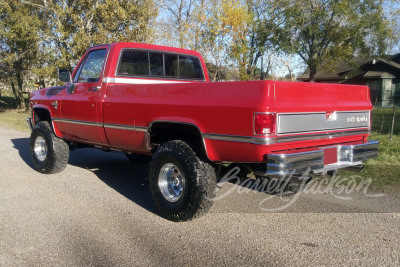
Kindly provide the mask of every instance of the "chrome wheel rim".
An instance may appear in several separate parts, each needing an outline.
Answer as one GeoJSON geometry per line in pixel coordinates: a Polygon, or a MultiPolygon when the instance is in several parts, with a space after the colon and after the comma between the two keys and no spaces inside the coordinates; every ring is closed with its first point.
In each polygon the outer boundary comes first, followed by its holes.
{"type": "Polygon", "coordinates": [[[45,140],[42,136],[38,136],[35,141],[34,148],[34,152],[36,156],[37,159],[41,162],[45,161],[45,160],[47,156],[47,152],[48,148],[45,140]]]}
{"type": "Polygon", "coordinates": [[[164,198],[170,202],[176,202],[182,197],[185,184],[184,176],[177,166],[171,163],[166,163],[168,164],[163,165],[160,171],[158,182],[159,188],[164,198]]]}

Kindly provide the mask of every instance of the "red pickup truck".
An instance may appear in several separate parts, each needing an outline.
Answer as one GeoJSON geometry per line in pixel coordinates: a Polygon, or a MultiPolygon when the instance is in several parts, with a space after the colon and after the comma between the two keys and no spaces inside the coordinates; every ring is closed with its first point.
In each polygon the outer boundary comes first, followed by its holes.
{"type": "Polygon", "coordinates": [[[199,53],[193,51],[161,46],[133,43],[115,43],[91,47],[85,54],[72,74],[64,70],[59,71],[60,80],[67,83],[63,86],[43,89],[33,92],[30,96],[31,118],[26,119],[32,130],[30,143],[32,159],[37,170],[43,173],[58,173],[67,166],[70,149],[90,146],[125,152],[130,160],[151,158],[149,178],[150,190],[156,206],[162,215],[173,221],[184,221],[192,219],[207,212],[211,206],[218,178],[222,164],[234,163],[257,177],[279,178],[290,177],[291,181],[303,181],[311,175],[344,168],[361,170],[363,161],[377,156],[379,142],[369,140],[371,107],[368,86],[357,86],[266,81],[228,82],[210,83],[204,61],[199,53]],[[304,176],[305,170],[309,175],[304,176]]]}

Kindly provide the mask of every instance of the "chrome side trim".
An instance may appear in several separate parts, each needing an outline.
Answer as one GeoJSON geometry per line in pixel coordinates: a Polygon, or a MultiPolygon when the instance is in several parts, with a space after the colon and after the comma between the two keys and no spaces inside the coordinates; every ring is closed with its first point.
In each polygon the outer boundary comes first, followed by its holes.
{"type": "Polygon", "coordinates": [[[105,128],[122,130],[135,131],[147,133],[148,127],[138,126],[121,125],[117,124],[107,124],[92,122],[83,121],[67,119],[55,118],[52,120],[55,122],[60,122],[73,124],[89,126],[103,127],[105,128]]]}
{"type": "MultiPolygon", "coordinates": [[[[102,80],[102,82],[107,83],[126,84],[163,84],[182,83],[189,83],[186,81],[175,81],[161,80],[153,79],[133,78],[135,77],[129,78],[120,78],[104,77],[102,80]]],[[[194,82],[196,81],[195,79],[194,82]]]]}
{"type": "Polygon", "coordinates": [[[135,127],[133,126],[125,125],[109,124],[103,124],[103,127],[106,128],[113,129],[126,130],[131,131],[135,131],[135,127]]]}
{"type": "Polygon", "coordinates": [[[53,118],[53,121],[56,122],[68,123],[73,124],[89,126],[94,126],[99,127],[103,126],[102,123],[94,122],[90,122],[77,120],[67,119],[53,118]]]}
{"type": "Polygon", "coordinates": [[[203,133],[203,138],[206,139],[224,141],[238,142],[254,144],[261,145],[267,145],[275,143],[275,138],[273,137],[264,137],[266,138],[258,137],[241,136],[231,135],[217,134],[207,133],[203,133]]]}
{"type": "Polygon", "coordinates": [[[148,127],[139,126],[135,126],[136,131],[139,132],[147,133],[148,131],[148,127]]]}
{"type": "Polygon", "coordinates": [[[360,130],[356,129],[358,130],[352,130],[336,132],[326,133],[309,134],[305,135],[284,136],[279,136],[276,138],[276,142],[279,143],[298,141],[310,140],[321,139],[331,139],[337,137],[342,137],[356,135],[370,134],[370,129],[366,129],[360,130]]]}
{"type": "Polygon", "coordinates": [[[134,131],[147,133],[147,127],[139,126],[120,125],[118,124],[103,124],[104,128],[116,129],[123,130],[134,131]]]}
{"type": "Polygon", "coordinates": [[[273,144],[277,141],[275,141],[275,137],[267,137],[263,138],[259,137],[252,137],[252,144],[261,145],[268,145],[273,144]]]}
{"type": "MultiPolygon", "coordinates": [[[[321,139],[331,139],[335,137],[339,137],[356,135],[369,134],[370,130],[366,128],[365,130],[347,131],[319,134],[314,134],[294,136],[264,137],[240,136],[209,133],[201,133],[204,140],[205,139],[224,141],[238,142],[254,144],[259,145],[268,145],[276,143],[280,143],[296,141],[308,140],[321,139]]],[[[140,126],[133,126],[114,124],[104,124],[102,123],[82,121],[69,119],[54,118],[53,121],[56,122],[61,122],[89,126],[102,127],[112,129],[124,130],[141,132],[147,134],[151,126],[150,127],[140,126]]]]}

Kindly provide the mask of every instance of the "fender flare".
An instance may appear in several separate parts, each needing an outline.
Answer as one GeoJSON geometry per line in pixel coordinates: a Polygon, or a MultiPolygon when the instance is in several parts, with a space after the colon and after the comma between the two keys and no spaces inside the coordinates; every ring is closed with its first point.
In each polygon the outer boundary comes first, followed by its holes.
{"type": "Polygon", "coordinates": [[[50,117],[50,124],[54,133],[57,137],[62,138],[62,135],[60,130],[58,126],[54,123],[53,119],[53,115],[49,108],[46,106],[41,104],[37,104],[37,105],[32,106],[31,116],[33,125],[34,127],[36,123],[35,116],[35,110],[40,109],[46,110],[49,113],[50,117]]]}
{"type": "Polygon", "coordinates": [[[147,130],[146,137],[146,141],[147,147],[150,152],[151,148],[151,144],[150,135],[153,124],[159,123],[163,123],[180,124],[187,125],[193,127],[197,130],[200,135],[204,150],[206,156],[208,160],[212,161],[210,158],[208,154],[206,143],[204,138],[203,133],[198,125],[194,122],[190,120],[186,120],[164,119],[157,119],[155,120],[154,120],[148,125],[147,130]]]}

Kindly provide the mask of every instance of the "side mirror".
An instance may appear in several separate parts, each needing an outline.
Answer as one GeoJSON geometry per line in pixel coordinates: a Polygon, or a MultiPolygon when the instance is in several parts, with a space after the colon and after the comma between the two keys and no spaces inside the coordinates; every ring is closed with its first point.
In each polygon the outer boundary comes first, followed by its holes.
{"type": "Polygon", "coordinates": [[[77,85],[76,83],[69,83],[67,87],[68,91],[69,94],[73,94],[77,85]]]}
{"type": "Polygon", "coordinates": [[[58,71],[58,76],[59,80],[63,82],[70,83],[71,81],[71,75],[69,71],[70,70],[60,69],[58,71]]]}

